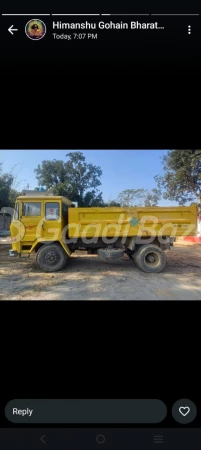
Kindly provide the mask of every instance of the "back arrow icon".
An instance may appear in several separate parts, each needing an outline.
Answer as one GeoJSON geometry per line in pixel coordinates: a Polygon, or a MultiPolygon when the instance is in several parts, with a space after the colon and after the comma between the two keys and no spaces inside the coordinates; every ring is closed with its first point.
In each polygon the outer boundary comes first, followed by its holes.
{"type": "Polygon", "coordinates": [[[47,436],[45,435],[43,435],[40,439],[43,444],[44,444],[47,442],[43,439],[47,436]]]}
{"type": "Polygon", "coordinates": [[[7,30],[13,35],[14,34],[13,31],[18,31],[18,29],[14,29],[13,26],[15,25],[11,25],[9,29],[7,30]]]}

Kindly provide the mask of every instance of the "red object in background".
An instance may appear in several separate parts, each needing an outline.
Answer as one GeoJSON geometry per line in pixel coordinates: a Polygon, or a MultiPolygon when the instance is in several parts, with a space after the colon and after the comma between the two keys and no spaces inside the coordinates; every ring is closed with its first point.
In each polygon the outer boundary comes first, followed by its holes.
{"type": "Polygon", "coordinates": [[[185,241],[187,241],[201,244],[201,237],[195,236],[184,236],[183,239],[185,241]]]}
{"type": "Polygon", "coordinates": [[[198,216],[198,221],[201,222],[201,214],[199,215],[198,216]]]}
{"type": "Polygon", "coordinates": [[[50,214],[54,214],[54,209],[52,208],[50,208],[49,212],[50,214]]]}

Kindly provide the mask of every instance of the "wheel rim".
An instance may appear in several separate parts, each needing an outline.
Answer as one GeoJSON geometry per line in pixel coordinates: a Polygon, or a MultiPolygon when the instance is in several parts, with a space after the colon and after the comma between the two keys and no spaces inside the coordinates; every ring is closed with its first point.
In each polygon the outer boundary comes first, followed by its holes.
{"type": "Polygon", "coordinates": [[[59,261],[59,257],[57,253],[52,251],[49,251],[45,256],[44,258],[46,263],[50,265],[54,265],[55,264],[59,261]]]}
{"type": "Polygon", "coordinates": [[[159,253],[157,253],[153,251],[146,253],[145,258],[145,262],[147,266],[151,267],[155,267],[159,264],[160,260],[160,258],[158,254],[159,253]]]}

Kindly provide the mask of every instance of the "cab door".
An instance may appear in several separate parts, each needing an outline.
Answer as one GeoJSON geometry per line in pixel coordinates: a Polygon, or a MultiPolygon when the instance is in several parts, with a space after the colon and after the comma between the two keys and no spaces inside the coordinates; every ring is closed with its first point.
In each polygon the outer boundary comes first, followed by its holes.
{"type": "Polygon", "coordinates": [[[56,201],[52,202],[47,200],[48,201],[44,201],[44,212],[43,233],[43,239],[46,241],[59,241],[61,238],[61,206],[60,202],[56,201]]]}
{"type": "Polygon", "coordinates": [[[43,202],[41,201],[36,201],[34,198],[34,201],[26,200],[20,204],[21,209],[20,207],[20,220],[24,225],[26,231],[22,241],[24,241],[32,243],[38,238],[44,237],[43,236],[43,202]]]}

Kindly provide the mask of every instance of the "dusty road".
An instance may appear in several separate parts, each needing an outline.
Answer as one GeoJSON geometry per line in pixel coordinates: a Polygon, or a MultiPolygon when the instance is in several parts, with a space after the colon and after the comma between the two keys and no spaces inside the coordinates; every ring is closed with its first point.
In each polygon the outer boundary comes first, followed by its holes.
{"type": "Polygon", "coordinates": [[[183,246],[177,245],[167,252],[167,266],[161,274],[147,274],[139,270],[132,261],[128,259],[126,255],[120,260],[102,261],[95,255],[88,255],[84,252],[74,253],[64,271],[51,274],[42,273],[35,267],[35,254],[28,260],[11,259],[8,255],[10,245],[6,245],[2,242],[0,246],[0,300],[201,300],[201,245],[183,246]]]}

